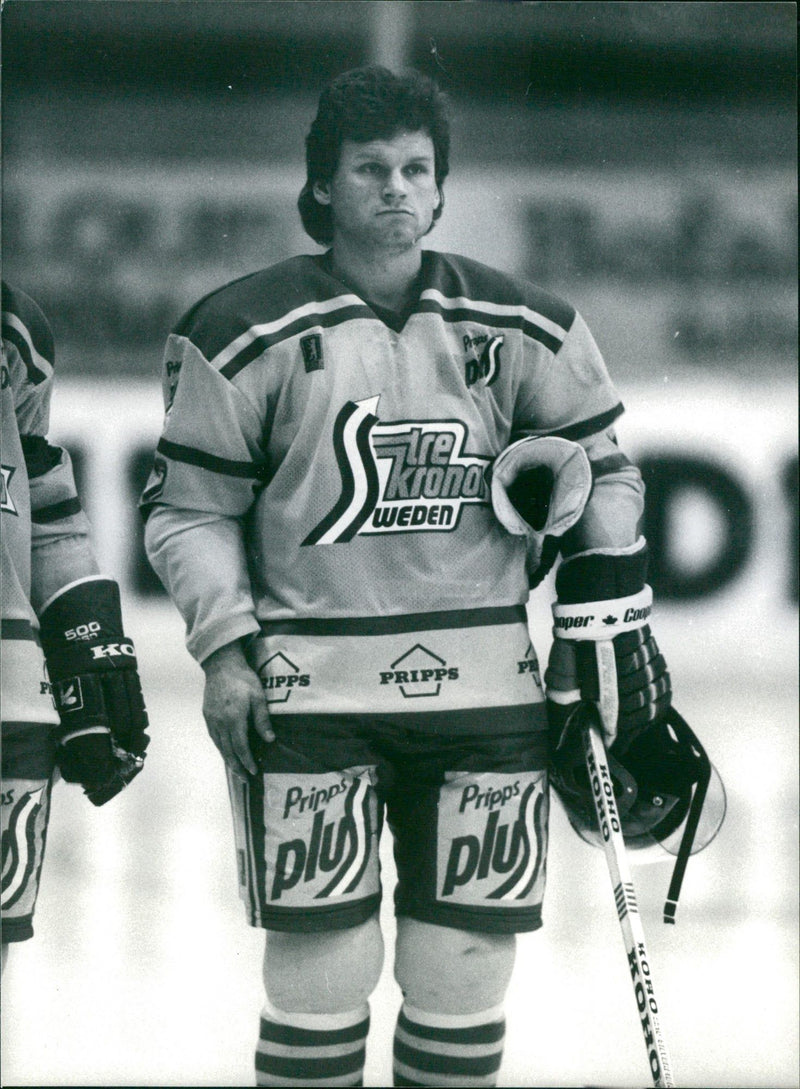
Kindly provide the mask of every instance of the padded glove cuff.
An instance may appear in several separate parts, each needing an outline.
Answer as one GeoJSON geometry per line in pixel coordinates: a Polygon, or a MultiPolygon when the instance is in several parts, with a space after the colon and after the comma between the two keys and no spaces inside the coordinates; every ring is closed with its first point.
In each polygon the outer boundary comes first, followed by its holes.
{"type": "Polygon", "coordinates": [[[596,549],[579,553],[564,560],[556,574],[556,589],[558,600],[561,604],[573,604],[622,598],[637,594],[645,585],[647,573],[648,555],[646,540],[640,536],[633,546],[617,549],[596,549]]]}
{"type": "Polygon", "coordinates": [[[119,587],[115,580],[99,577],[93,577],[69,585],[48,601],[40,612],[40,635],[51,678],[55,680],[88,671],[95,673],[121,669],[135,669],[137,665],[134,644],[123,632],[119,587]]]}

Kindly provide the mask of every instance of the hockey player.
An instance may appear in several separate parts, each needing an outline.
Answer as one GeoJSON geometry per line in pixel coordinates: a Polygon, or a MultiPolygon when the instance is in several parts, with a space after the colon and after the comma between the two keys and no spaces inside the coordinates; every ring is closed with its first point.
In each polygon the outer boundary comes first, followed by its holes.
{"type": "Polygon", "coordinates": [[[235,827],[240,892],[251,924],[266,929],[264,1006],[256,1055],[258,1085],[361,1085],[372,992],[383,962],[377,841],[386,817],[397,862],[395,975],[404,996],[394,1036],[395,1085],[496,1085],[502,1055],[505,993],[514,962],[516,933],[540,927],[548,829],[547,706],[525,617],[529,591],[561,551],[556,647],[547,682],[557,735],[579,699],[592,696],[598,677],[581,639],[597,614],[617,621],[619,674],[626,679],[618,722],[608,724],[609,743],[658,719],[670,704],[669,676],[649,630],[641,476],[617,445],[612,425],[623,410],[588,327],[573,307],[539,288],[462,257],[422,249],[422,241],[443,211],[450,135],[442,96],[428,78],[370,67],[343,74],[324,89],[307,140],[307,180],[298,201],[303,225],[325,253],[288,260],[222,287],[193,306],[167,340],[164,381],[167,416],[143,504],[149,558],[186,620],[188,648],[205,669],[204,715],[212,738],[226,761],[235,827]]]}
{"type": "Polygon", "coordinates": [[[25,294],[2,283],[2,356],[0,360],[0,399],[2,407],[2,835],[2,961],[5,965],[9,943],[32,938],[34,913],[45,846],[52,786],[59,774],[67,781],[82,784],[91,802],[99,807],[112,798],[141,770],[148,741],[146,716],[133,645],[123,632],[117,583],[100,575],[89,537],[90,528],[78,500],[69,454],[47,440],[54,360],[52,333],[39,307],[25,294]]]}

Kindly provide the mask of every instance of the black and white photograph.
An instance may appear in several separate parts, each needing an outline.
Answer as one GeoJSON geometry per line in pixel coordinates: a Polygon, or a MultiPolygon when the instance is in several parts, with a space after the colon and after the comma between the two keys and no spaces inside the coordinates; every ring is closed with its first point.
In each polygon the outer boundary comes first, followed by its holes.
{"type": "Polygon", "coordinates": [[[1,508],[2,938],[0,1086],[322,1087],[800,1089],[800,763],[798,747],[797,3],[736,0],[4,0],[0,8],[2,188],[1,508]]]}

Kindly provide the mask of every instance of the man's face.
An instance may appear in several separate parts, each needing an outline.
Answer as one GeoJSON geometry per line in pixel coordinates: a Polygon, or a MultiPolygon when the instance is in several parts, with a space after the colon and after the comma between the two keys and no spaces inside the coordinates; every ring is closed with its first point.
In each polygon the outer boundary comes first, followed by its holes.
{"type": "Polygon", "coordinates": [[[427,133],[420,131],[362,143],[345,140],[342,145],[338,165],[330,183],[315,183],[314,194],[318,201],[331,206],[335,247],[337,239],[347,244],[388,253],[401,252],[415,245],[430,227],[441,198],[435,180],[435,158],[432,140],[427,133]]]}

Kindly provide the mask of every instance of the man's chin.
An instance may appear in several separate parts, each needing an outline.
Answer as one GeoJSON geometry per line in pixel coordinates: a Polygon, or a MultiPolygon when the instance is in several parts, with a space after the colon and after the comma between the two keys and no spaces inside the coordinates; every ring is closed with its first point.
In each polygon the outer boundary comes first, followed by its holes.
{"type": "Polygon", "coordinates": [[[387,216],[384,221],[379,221],[379,229],[376,233],[379,244],[389,247],[407,248],[413,246],[423,236],[419,229],[419,224],[411,216],[387,216]]]}

